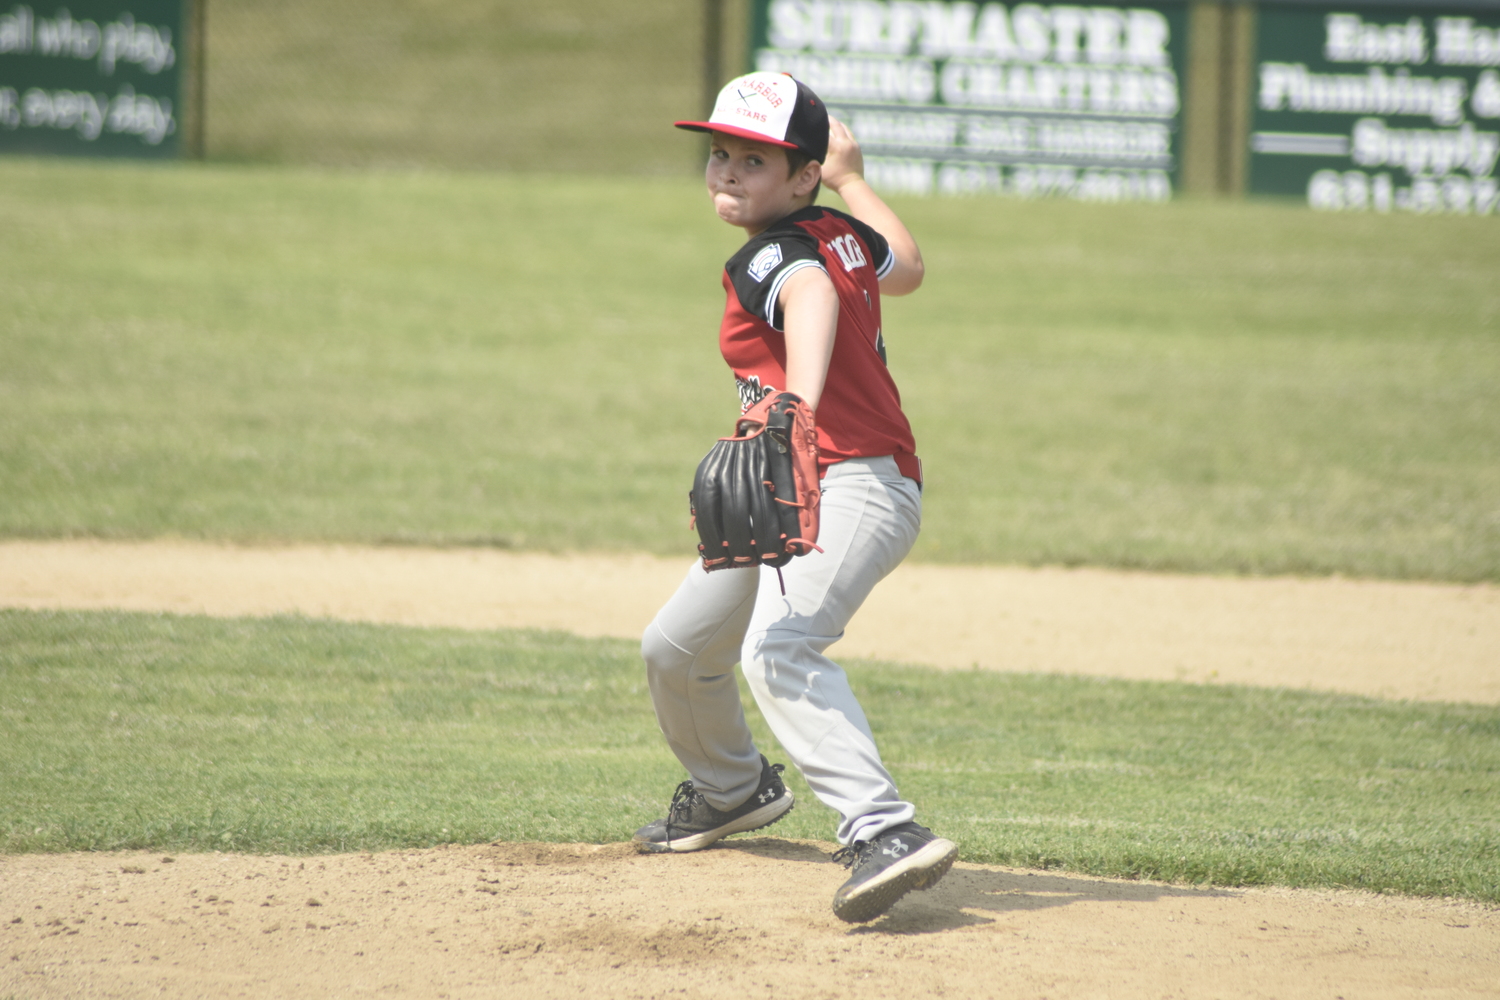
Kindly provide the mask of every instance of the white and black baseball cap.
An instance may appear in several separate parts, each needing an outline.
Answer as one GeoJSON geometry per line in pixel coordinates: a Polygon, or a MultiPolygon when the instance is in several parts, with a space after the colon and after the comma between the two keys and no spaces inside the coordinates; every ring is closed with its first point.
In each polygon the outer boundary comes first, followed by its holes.
{"type": "Polygon", "coordinates": [[[721,132],[800,151],[820,162],[826,158],[829,132],[828,113],[821,100],[804,84],[787,74],[771,72],[752,72],[731,81],[720,91],[709,121],[676,121],[676,127],[703,132],[721,132]]]}

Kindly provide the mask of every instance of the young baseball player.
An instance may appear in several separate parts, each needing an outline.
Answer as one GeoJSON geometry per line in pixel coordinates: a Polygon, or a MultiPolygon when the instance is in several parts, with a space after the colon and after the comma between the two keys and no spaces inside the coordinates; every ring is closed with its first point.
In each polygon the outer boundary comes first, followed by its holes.
{"type": "Polygon", "coordinates": [[[727,300],[720,332],[720,349],[736,377],[743,409],[782,391],[796,394],[815,411],[822,493],[819,550],[792,560],[780,572],[765,566],[708,572],[698,563],[644,633],[642,648],[657,719],[668,743],[688,773],[664,817],[638,830],[634,840],[644,851],[697,851],[730,834],[762,828],[784,816],[794,803],[775,766],[759,753],[745,721],[732,669],[738,662],[770,727],[814,793],[840,816],[837,855],[852,871],[833,899],[834,912],[848,922],[872,921],[908,891],[932,886],[953,865],[958,847],[914,822],[914,808],[899,795],[843,670],[825,655],[877,582],[898,565],[916,540],[921,516],[921,464],[887,364],[881,326],[881,294],[905,295],[919,288],[925,271],[918,247],[901,221],[865,182],[859,145],[809,88],[785,74],[759,72],[740,77],[723,88],[708,122],[677,122],[677,127],[712,133],[705,181],[717,215],[749,237],[722,273],[727,300]],[[821,185],[840,194],[851,214],[814,205],[821,185]]]}

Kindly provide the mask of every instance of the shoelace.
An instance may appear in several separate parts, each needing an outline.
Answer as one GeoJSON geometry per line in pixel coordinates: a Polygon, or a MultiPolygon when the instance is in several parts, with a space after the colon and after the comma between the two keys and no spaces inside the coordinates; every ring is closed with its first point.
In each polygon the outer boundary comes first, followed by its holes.
{"type": "MultiPolygon", "coordinates": [[[[691,780],[685,780],[678,785],[669,806],[665,825],[666,841],[670,845],[672,838],[672,828],[674,819],[688,814],[697,803],[703,800],[702,794],[698,792],[691,780]]],[[[785,766],[779,763],[771,765],[771,769],[778,777],[784,772],[785,766]]]]}
{"type": "Polygon", "coordinates": [[[668,833],[670,837],[670,821],[690,811],[698,799],[702,798],[701,793],[697,792],[691,779],[680,783],[675,791],[668,810],[668,833]]]}
{"type": "Polygon", "coordinates": [[[831,855],[831,861],[841,864],[846,868],[850,868],[873,847],[874,841],[861,840],[845,847],[840,848],[831,855]]]}

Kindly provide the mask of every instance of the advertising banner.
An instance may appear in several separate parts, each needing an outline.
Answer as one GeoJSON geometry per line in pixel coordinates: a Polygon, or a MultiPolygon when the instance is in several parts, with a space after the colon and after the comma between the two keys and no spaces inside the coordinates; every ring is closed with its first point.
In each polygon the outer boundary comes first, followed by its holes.
{"type": "Polygon", "coordinates": [[[1251,193],[1303,195],[1313,208],[1338,211],[1500,214],[1495,169],[1500,153],[1500,10],[1434,13],[1432,6],[1410,10],[1393,7],[1288,7],[1265,4],[1258,13],[1255,101],[1251,123],[1249,185],[1251,193]]]}
{"type": "Polygon", "coordinates": [[[179,42],[183,17],[181,0],[73,0],[65,5],[17,4],[0,12],[0,152],[149,157],[170,157],[178,155],[176,110],[179,105],[179,42]]]}
{"type": "Polygon", "coordinates": [[[807,83],[852,130],[864,149],[871,185],[889,192],[953,194],[1000,193],[1030,197],[1055,196],[1094,201],[1165,201],[1175,188],[1187,32],[1186,4],[1116,6],[893,0],[753,0],[750,65],[757,70],[787,72],[807,83]]]}

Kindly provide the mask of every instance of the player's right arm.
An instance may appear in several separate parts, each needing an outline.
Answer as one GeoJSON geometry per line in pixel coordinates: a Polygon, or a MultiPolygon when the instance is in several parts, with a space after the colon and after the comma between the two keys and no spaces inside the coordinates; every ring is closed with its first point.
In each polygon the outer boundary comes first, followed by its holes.
{"type": "Polygon", "coordinates": [[[886,295],[906,295],[922,285],[925,270],[921,254],[915,240],[894,211],[889,208],[864,179],[863,156],[857,142],[844,124],[830,117],[829,148],[822,169],[822,183],[841,196],[853,217],[867,224],[887,240],[894,259],[894,266],[880,281],[880,291],[886,295]]]}
{"type": "Polygon", "coordinates": [[[786,349],[786,389],[800,397],[816,412],[825,383],[836,336],[840,305],[837,293],[826,272],[820,268],[802,268],[784,282],[779,296],[784,315],[784,333],[786,349]]]}

